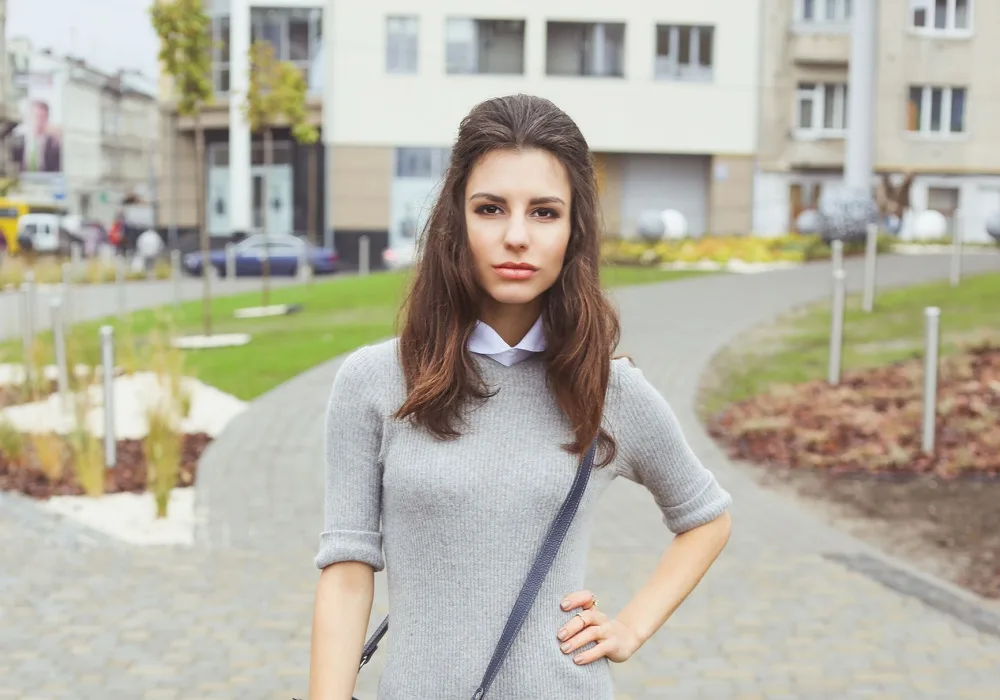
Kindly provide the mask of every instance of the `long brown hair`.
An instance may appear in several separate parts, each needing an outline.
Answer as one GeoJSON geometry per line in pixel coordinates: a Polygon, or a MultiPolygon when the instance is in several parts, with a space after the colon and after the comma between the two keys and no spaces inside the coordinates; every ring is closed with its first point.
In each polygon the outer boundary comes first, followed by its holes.
{"type": "Polygon", "coordinates": [[[408,394],[396,417],[410,418],[440,439],[457,437],[463,404],[490,396],[466,346],[478,320],[479,302],[483,292],[477,281],[465,223],[464,193],[471,170],[487,153],[500,149],[539,149],[551,153],[564,164],[571,183],[571,231],[561,274],[544,296],[542,316],[547,347],[544,355],[549,387],[572,426],[575,440],[564,448],[578,455],[599,435],[607,450],[602,461],[605,465],[614,455],[614,440],[600,428],[611,368],[611,356],[619,340],[620,328],[617,314],[600,287],[600,246],[601,228],[595,168],[589,148],[574,120],[548,100],[525,94],[489,99],[476,106],[461,123],[442,188],[423,233],[416,273],[402,311],[404,320],[400,336],[400,357],[408,394]]]}

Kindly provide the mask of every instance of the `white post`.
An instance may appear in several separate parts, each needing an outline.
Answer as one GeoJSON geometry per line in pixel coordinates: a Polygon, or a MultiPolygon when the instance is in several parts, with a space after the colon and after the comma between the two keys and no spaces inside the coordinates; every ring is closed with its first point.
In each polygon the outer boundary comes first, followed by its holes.
{"type": "Polygon", "coordinates": [[[123,320],[127,312],[127,307],[125,283],[125,266],[126,264],[125,259],[119,256],[115,258],[115,280],[118,315],[123,320]]]}
{"type": "Polygon", "coordinates": [[[103,371],[104,417],[104,462],[106,468],[113,468],[117,462],[115,430],[115,404],[113,387],[114,373],[114,328],[108,325],[100,327],[100,335],[103,371]]]}
{"type": "Polygon", "coordinates": [[[69,373],[67,362],[66,342],[62,314],[62,300],[58,297],[52,299],[50,303],[54,350],[57,372],[57,382],[58,392],[64,409],[69,409],[69,373]]]}
{"type": "Polygon", "coordinates": [[[73,279],[73,270],[71,264],[64,262],[61,267],[62,277],[62,283],[64,291],[63,298],[63,314],[66,325],[72,326],[73,322],[73,295],[72,291],[73,279]]]}
{"type": "Polygon", "coordinates": [[[834,271],[843,269],[843,241],[839,239],[836,239],[831,242],[831,264],[834,271]]]}
{"type": "Polygon", "coordinates": [[[23,357],[26,376],[27,378],[30,370],[34,343],[34,313],[32,299],[33,292],[31,283],[25,281],[21,286],[21,322],[23,357]]]}
{"type": "Polygon", "coordinates": [[[956,210],[954,217],[955,224],[952,234],[952,250],[950,274],[950,280],[951,286],[956,287],[960,284],[962,269],[962,265],[964,229],[961,210],[956,210]]]}
{"type": "Polygon", "coordinates": [[[829,384],[833,386],[839,385],[840,381],[842,365],[842,355],[846,285],[846,272],[842,269],[835,269],[833,273],[833,296],[831,312],[831,326],[829,356],[828,379],[829,384]]]}
{"type": "Polygon", "coordinates": [[[366,235],[361,235],[359,239],[359,274],[362,276],[367,276],[370,272],[370,238],[366,235]]]}
{"type": "MultiPolygon", "coordinates": [[[[250,127],[243,113],[243,104],[249,84],[249,56],[251,29],[251,2],[229,2],[229,67],[230,71],[229,100],[229,233],[240,232],[249,234],[252,227],[251,209],[252,205],[251,142],[250,127]]],[[[267,208],[267,193],[265,192],[263,205],[267,208]]],[[[324,15],[331,11],[327,8],[324,15]]]]}
{"type": "Polygon", "coordinates": [[[80,243],[71,243],[70,247],[72,270],[73,268],[74,273],[80,273],[82,262],[82,251],[80,243]]]}
{"type": "Polygon", "coordinates": [[[298,276],[301,281],[309,281],[312,277],[312,270],[309,257],[310,249],[308,242],[302,240],[302,244],[299,250],[299,258],[297,268],[298,276]]]}
{"type": "Polygon", "coordinates": [[[179,250],[175,249],[170,251],[171,263],[171,274],[173,283],[174,295],[174,303],[175,307],[179,307],[181,303],[181,281],[182,277],[181,266],[181,255],[179,250]]]}
{"type": "Polygon", "coordinates": [[[878,0],[853,0],[852,9],[848,82],[850,86],[847,99],[848,123],[844,171],[844,182],[849,188],[867,191],[871,187],[873,172],[876,96],[876,80],[878,61],[878,0]]]}
{"type": "Polygon", "coordinates": [[[867,314],[873,311],[875,292],[876,278],[878,225],[874,223],[868,223],[867,228],[865,262],[864,292],[863,299],[863,309],[867,314]]]}
{"type": "Polygon", "coordinates": [[[233,285],[236,283],[236,273],[235,248],[233,243],[227,243],[225,246],[225,264],[227,281],[233,285]]]}
{"type": "Polygon", "coordinates": [[[925,381],[924,380],[922,447],[924,454],[933,455],[935,444],[938,374],[938,364],[940,320],[940,307],[926,307],[925,312],[925,348],[924,359],[925,381]]]}

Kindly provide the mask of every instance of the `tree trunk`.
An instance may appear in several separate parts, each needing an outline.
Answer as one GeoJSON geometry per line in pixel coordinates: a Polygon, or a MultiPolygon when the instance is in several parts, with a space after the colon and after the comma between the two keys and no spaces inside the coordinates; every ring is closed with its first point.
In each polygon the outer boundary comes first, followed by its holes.
{"type": "MultiPolygon", "coordinates": [[[[317,245],[318,233],[316,225],[317,219],[315,191],[317,185],[318,155],[318,143],[309,144],[307,184],[307,233],[309,242],[312,248],[317,245]]],[[[314,275],[310,274],[307,280],[311,283],[314,275]]]]}
{"type": "Polygon", "coordinates": [[[210,336],[212,332],[210,243],[209,234],[207,230],[204,176],[205,172],[205,155],[204,132],[199,111],[194,114],[195,126],[195,141],[196,157],[195,178],[197,223],[200,237],[202,265],[203,291],[202,307],[203,325],[203,331],[206,336],[210,336]]]}
{"type": "Polygon", "coordinates": [[[273,149],[271,128],[266,126],[264,130],[264,174],[262,190],[263,194],[263,221],[265,233],[264,240],[264,255],[262,263],[262,306],[269,306],[270,278],[270,250],[269,241],[271,232],[270,228],[271,214],[269,182],[270,178],[270,169],[273,157],[272,150],[273,149]]]}
{"type": "Polygon", "coordinates": [[[317,186],[318,166],[318,143],[309,144],[309,154],[307,180],[307,228],[309,241],[313,246],[317,245],[318,238],[316,208],[315,190],[317,186]]]}

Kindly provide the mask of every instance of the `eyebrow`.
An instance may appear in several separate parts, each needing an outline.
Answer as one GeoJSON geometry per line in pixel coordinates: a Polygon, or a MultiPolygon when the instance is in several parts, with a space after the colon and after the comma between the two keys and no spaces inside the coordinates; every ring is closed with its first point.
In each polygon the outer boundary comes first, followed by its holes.
{"type": "MultiPolygon", "coordinates": [[[[501,196],[484,192],[479,192],[470,196],[470,201],[479,198],[485,199],[492,202],[500,204],[506,204],[507,200],[501,196]]],[[[554,196],[546,196],[533,198],[529,202],[530,205],[552,204],[557,203],[565,206],[565,202],[561,198],[554,196]]]]}

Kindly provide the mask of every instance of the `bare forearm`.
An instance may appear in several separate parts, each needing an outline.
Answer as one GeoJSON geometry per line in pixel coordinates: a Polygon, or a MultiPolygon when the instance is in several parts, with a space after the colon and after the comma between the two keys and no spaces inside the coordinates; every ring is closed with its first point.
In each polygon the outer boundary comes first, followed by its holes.
{"type": "Polygon", "coordinates": [[[317,586],[314,609],[310,672],[310,700],[350,700],[356,683],[358,668],[374,596],[374,581],[372,569],[366,565],[353,562],[332,565],[322,572],[317,586]]]}
{"type": "Polygon", "coordinates": [[[731,522],[728,512],[704,525],[676,536],[664,553],[654,573],[616,618],[634,633],[640,646],[648,640],[669,618],[696,586],[713,563],[727,543],[731,529],[731,522]]]}

